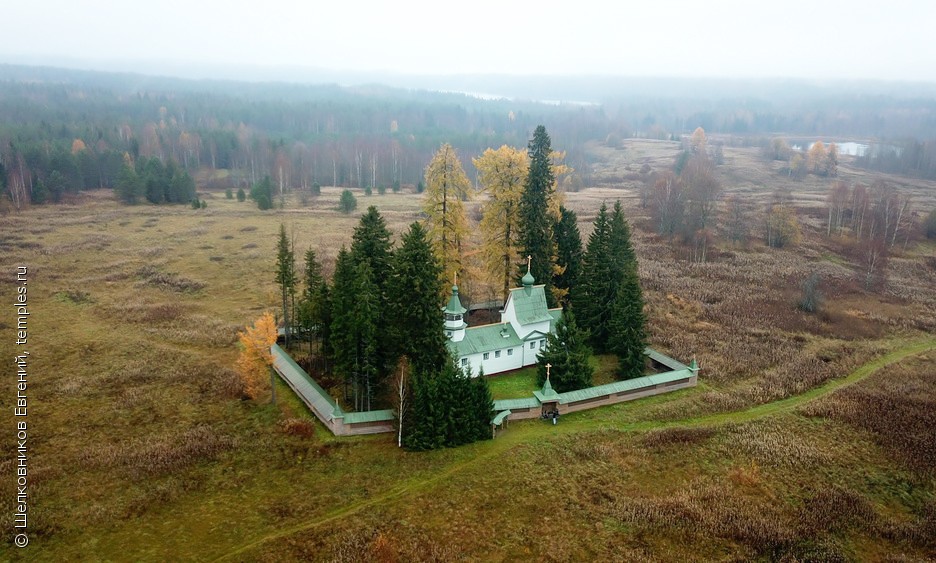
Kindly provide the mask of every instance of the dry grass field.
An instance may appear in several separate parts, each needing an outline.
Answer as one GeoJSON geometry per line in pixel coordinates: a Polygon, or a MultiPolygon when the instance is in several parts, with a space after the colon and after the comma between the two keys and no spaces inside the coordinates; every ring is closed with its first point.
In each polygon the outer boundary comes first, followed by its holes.
{"type": "MultiPolygon", "coordinates": [[[[359,209],[349,217],[336,212],[339,189],[327,188],[306,207],[289,198],[284,209],[267,212],[206,192],[207,209],[119,205],[108,192],[90,193],[69,204],[39,207],[0,217],[0,285],[10,301],[18,264],[29,270],[29,547],[0,546],[0,560],[231,561],[594,560],[651,561],[698,560],[928,560],[936,555],[936,244],[912,241],[892,255],[885,286],[872,292],[863,289],[843,241],[826,239],[822,214],[828,179],[789,180],[752,150],[727,148],[719,173],[726,193],[745,196],[756,212],[778,186],[790,188],[804,230],[801,244],[779,250],[764,246],[755,220],[751,245],[738,249],[721,241],[707,264],[689,263],[680,246],[654,234],[638,196],[641,165],[667,169],[679,149],[675,143],[627,141],[619,151],[594,145],[596,186],[566,196],[586,237],[600,202],[621,199],[633,225],[652,346],[680,360],[698,359],[702,370],[698,388],[569,415],[557,427],[533,421],[512,423],[496,440],[430,453],[402,453],[390,435],[337,439],[326,432],[281,384],[276,407],[243,401],[234,370],[236,331],[278,302],[272,274],[276,236],[281,222],[292,233],[300,256],[310,246],[326,261],[326,272],[367,205],[377,205],[396,235],[420,215],[417,194],[358,195],[359,209]],[[819,272],[825,304],[819,314],[801,313],[795,305],[802,279],[819,272]]],[[[11,422],[0,436],[0,523],[13,531],[15,433],[11,422]]],[[[922,214],[936,205],[936,184],[889,177],[922,214]]],[[[12,358],[14,318],[9,310],[0,316],[0,357],[12,358]]],[[[11,375],[0,398],[0,409],[11,414],[15,395],[11,375]]],[[[871,178],[843,163],[840,175],[849,182],[871,178]]]]}

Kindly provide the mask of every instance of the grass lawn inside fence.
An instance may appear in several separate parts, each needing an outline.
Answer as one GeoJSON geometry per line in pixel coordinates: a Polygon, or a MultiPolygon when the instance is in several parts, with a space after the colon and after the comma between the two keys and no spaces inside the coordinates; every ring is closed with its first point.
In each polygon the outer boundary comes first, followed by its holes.
{"type": "MultiPolygon", "coordinates": [[[[539,389],[536,380],[536,365],[501,375],[488,376],[488,384],[490,388],[493,400],[500,400],[532,397],[534,391],[539,389]]],[[[613,355],[597,355],[590,358],[590,363],[595,370],[592,382],[593,386],[602,385],[616,381],[615,374],[617,367],[617,357],[613,355]]]]}

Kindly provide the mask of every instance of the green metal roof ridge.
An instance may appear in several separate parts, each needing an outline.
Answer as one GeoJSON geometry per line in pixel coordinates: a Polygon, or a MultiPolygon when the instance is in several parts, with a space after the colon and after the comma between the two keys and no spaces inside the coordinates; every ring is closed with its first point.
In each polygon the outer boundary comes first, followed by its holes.
{"type": "Polygon", "coordinates": [[[505,418],[511,414],[511,410],[504,410],[500,412],[493,418],[491,423],[494,425],[499,425],[503,422],[505,418]]]}
{"type": "Polygon", "coordinates": [[[338,405],[327,392],[315,382],[313,378],[292,359],[290,355],[283,350],[278,344],[274,343],[271,347],[271,352],[275,354],[293,368],[318,394],[334,408],[338,405]]]}
{"type": "Polygon", "coordinates": [[[358,412],[350,412],[344,414],[344,424],[351,424],[369,422],[373,422],[390,421],[395,419],[394,411],[389,409],[382,410],[378,410],[358,412]]]}
{"type": "Polygon", "coordinates": [[[534,397],[528,397],[526,398],[505,399],[493,401],[494,405],[494,410],[506,410],[530,408],[535,408],[541,406],[541,403],[534,397]]]}
{"type": "Polygon", "coordinates": [[[649,347],[646,347],[644,353],[645,355],[675,371],[678,370],[690,369],[690,366],[676,360],[649,347]]]}
{"type": "Polygon", "coordinates": [[[690,378],[693,374],[689,369],[684,370],[675,370],[658,374],[653,374],[632,379],[613,382],[611,383],[563,393],[559,394],[559,400],[561,404],[565,404],[623,392],[637,390],[673,381],[690,378]]]}

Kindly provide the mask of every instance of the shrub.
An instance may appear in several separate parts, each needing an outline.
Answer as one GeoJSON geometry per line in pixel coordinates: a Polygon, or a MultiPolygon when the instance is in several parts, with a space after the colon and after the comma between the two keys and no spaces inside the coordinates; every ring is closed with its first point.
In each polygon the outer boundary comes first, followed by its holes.
{"type": "Polygon", "coordinates": [[[386,187],[382,185],[381,185],[377,187],[378,191],[378,194],[381,195],[385,195],[386,193],[386,187]]]}
{"type": "Polygon", "coordinates": [[[339,209],[342,213],[349,214],[357,208],[357,201],[351,190],[345,189],[340,196],[339,209]]]}
{"type": "Polygon", "coordinates": [[[246,194],[243,188],[239,188],[237,194],[237,201],[240,202],[244,202],[246,199],[246,194]]]}
{"type": "Polygon", "coordinates": [[[928,215],[924,223],[924,231],[927,238],[932,239],[936,239],[936,208],[934,208],[928,215]]]}
{"type": "Polygon", "coordinates": [[[229,200],[233,199],[234,195],[232,190],[229,186],[225,191],[225,198],[229,200]]]}
{"type": "Polygon", "coordinates": [[[801,284],[802,293],[798,304],[798,308],[803,311],[809,313],[815,313],[819,311],[821,305],[822,295],[818,290],[819,282],[819,274],[813,273],[801,284]]]}

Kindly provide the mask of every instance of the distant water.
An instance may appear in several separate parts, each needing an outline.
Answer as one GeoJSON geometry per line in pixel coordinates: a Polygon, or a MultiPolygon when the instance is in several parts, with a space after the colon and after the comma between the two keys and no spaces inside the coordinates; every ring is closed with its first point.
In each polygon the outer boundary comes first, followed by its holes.
{"type": "MultiPolygon", "coordinates": [[[[868,144],[852,142],[835,142],[838,154],[842,155],[857,156],[864,156],[869,148],[868,144]]],[[[793,145],[790,147],[794,150],[801,150],[801,145],[793,145]]],[[[823,142],[826,147],[834,141],[829,142],[823,142]]],[[[815,143],[815,142],[809,144],[810,150],[815,143]]]]}

